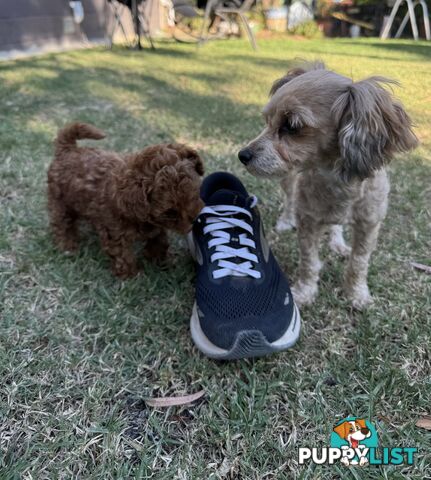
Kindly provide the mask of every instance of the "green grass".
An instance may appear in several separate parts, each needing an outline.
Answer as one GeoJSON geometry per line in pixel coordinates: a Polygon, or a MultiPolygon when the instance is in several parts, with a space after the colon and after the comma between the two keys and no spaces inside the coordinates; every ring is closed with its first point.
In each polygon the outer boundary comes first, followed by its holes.
{"type": "Polygon", "coordinates": [[[156,52],[84,50],[0,64],[0,452],[0,478],[52,479],[65,478],[247,479],[422,479],[431,477],[430,434],[414,426],[418,417],[431,411],[431,277],[409,267],[409,260],[430,264],[431,182],[430,44],[403,41],[301,40],[261,40],[257,54],[243,41],[210,43],[198,51],[192,45],[159,44],[156,52]],[[363,314],[351,310],[341,291],[342,261],[326,253],[318,302],[302,311],[303,327],[300,342],[289,352],[253,361],[218,363],[202,357],[192,345],[188,324],[193,298],[194,269],[183,239],[173,237],[170,270],[162,271],[148,264],[143,275],[124,283],[113,278],[94,235],[87,236],[77,257],[64,256],[54,248],[47,227],[45,181],[56,129],[74,119],[91,122],[108,132],[103,147],[129,151],[154,142],[178,140],[199,148],[206,162],[207,173],[223,168],[240,175],[247,187],[261,198],[261,209],[274,251],[289,276],[294,279],[298,256],[294,234],[277,235],[272,231],[282,203],[278,184],[250,177],[236,159],[236,151],[262,127],[260,113],[272,81],[291,65],[295,57],[324,60],[329,67],[357,79],[376,73],[399,79],[404,87],[396,91],[415,120],[422,145],[416,152],[393,161],[391,205],[370,270],[370,285],[376,304],[363,314]],[[362,469],[297,465],[297,450],[300,446],[327,445],[334,421],[351,414],[370,418],[377,427],[383,447],[416,446],[420,449],[414,467],[377,467],[362,469]],[[147,408],[143,400],[148,396],[176,395],[206,389],[206,397],[192,406],[162,410],[147,408]]]}

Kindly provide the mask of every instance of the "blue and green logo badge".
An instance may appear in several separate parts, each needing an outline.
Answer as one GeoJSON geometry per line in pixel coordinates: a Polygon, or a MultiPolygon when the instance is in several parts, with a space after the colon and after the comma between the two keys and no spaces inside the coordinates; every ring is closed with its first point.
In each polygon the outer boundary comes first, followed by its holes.
{"type": "Polygon", "coordinates": [[[368,421],[363,419],[352,417],[347,417],[335,425],[331,434],[330,441],[330,447],[338,449],[342,451],[342,455],[340,461],[345,465],[358,465],[363,466],[369,463],[369,453],[371,448],[375,450],[378,446],[378,440],[377,433],[373,425],[368,421]]]}
{"type": "Polygon", "coordinates": [[[362,418],[354,417],[346,417],[334,426],[330,438],[330,448],[299,448],[299,463],[303,464],[310,461],[316,464],[333,464],[339,461],[346,466],[389,465],[399,465],[403,464],[412,465],[414,462],[414,456],[417,452],[417,448],[411,447],[397,448],[379,447],[377,431],[371,422],[362,418]]]}

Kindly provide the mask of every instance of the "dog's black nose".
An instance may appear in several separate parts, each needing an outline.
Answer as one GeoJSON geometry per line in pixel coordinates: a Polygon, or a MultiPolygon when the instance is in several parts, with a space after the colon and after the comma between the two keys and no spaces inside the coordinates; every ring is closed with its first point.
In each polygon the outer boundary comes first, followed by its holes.
{"type": "Polygon", "coordinates": [[[245,165],[246,165],[251,162],[251,161],[253,157],[253,152],[248,148],[244,148],[239,151],[238,156],[239,160],[245,165]]]}

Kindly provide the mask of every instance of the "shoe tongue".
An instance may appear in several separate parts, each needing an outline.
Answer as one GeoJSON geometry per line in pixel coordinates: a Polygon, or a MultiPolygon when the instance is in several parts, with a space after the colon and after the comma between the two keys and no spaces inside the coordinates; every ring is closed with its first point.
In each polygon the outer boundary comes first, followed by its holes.
{"type": "Polygon", "coordinates": [[[225,189],[220,189],[213,193],[206,202],[207,205],[233,205],[238,206],[243,208],[247,207],[247,199],[244,195],[239,192],[231,190],[225,189]]]}

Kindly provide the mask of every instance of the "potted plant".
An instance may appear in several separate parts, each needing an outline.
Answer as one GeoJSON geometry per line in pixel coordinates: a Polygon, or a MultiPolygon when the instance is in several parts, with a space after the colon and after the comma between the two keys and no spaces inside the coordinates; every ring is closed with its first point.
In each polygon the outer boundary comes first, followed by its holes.
{"type": "Polygon", "coordinates": [[[287,24],[288,10],[284,3],[284,0],[262,0],[262,6],[265,22],[265,27],[270,30],[275,31],[287,31],[287,24]]]}

